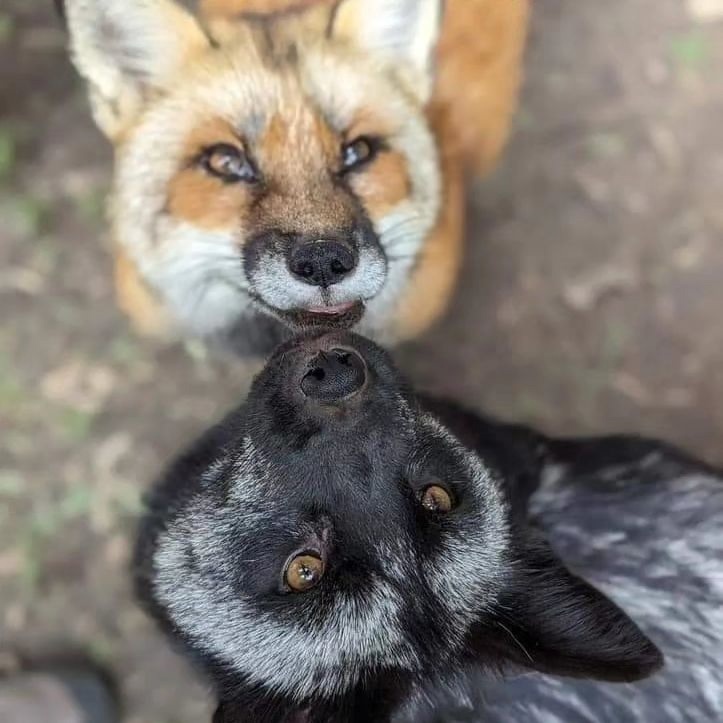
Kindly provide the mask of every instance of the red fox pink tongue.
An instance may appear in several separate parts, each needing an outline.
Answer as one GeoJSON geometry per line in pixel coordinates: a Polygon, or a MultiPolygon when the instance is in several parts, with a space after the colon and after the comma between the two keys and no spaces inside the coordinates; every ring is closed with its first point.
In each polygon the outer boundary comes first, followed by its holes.
{"type": "Polygon", "coordinates": [[[354,306],[354,302],[347,302],[347,303],[331,306],[313,306],[308,308],[307,311],[311,313],[335,315],[340,315],[350,310],[354,306]]]}

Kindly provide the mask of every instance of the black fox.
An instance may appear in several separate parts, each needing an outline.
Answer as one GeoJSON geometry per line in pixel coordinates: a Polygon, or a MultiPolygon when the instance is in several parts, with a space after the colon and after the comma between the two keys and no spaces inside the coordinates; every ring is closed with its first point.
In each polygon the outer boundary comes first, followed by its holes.
{"type": "Polygon", "coordinates": [[[723,539],[716,521],[723,510],[723,488],[719,473],[663,444],[629,437],[555,441],[527,428],[496,423],[443,402],[416,395],[377,345],[345,331],[299,337],[279,348],[256,379],[246,401],[174,463],[151,496],[136,550],[137,589],[151,614],[211,678],[219,704],[214,723],[282,721],[300,723],[382,721],[696,721],[720,719],[723,696],[723,581],[720,574],[723,539]]]}

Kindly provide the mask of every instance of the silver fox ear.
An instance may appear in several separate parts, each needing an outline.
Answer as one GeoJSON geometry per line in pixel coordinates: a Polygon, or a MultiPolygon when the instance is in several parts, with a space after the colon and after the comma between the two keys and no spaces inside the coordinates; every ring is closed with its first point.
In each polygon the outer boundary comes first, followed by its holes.
{"type": "Polygon", "coordinates": [[[65,10],[70,37],[71,54],[78,72],[87,81],[95,120],[103,132],[112,139],[119,139],[134,120],[148,95],[163,89],[173,78],[191,55],[208,45],[207,37],[193,16],[171,0],[65,0],[65,10]]]}
{"type": "Polygon", "coordinates": [[[380,55],[412,72],[410,76],[414,91],[425,102],[430,97],[433,83],[433,56],[441,28],[443,12],[443,0],[340,0],[333,20],[332,35],[348,40],[363,49],[380,55]]]}

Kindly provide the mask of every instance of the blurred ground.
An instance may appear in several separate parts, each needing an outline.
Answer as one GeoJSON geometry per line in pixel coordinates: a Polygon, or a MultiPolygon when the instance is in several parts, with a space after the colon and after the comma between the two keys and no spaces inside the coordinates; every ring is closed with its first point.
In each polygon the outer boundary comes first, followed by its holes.
{"type": "MultiPolygon", "coordinates": [[[[401,351],[402,365],[423,385],[512,419],[529,421],[555,432],[639,431],[663,436],[720,463],[723,458],[723,24],[695,24],[681,0],[537,0],[524,102],[511,148],[499,173],[474,191],[469,257],[462,286],[448,320],[426,339],[401,351]]],[[[181,723],[204,720],[203,692],[130,601],[126,570],[129,542],[141,492],[170,454],[244,392],[247,369],[229,362],[205,359],[199,348],[161,348],[134,337],[112,303],[109,260],[103,245],[102,203],[111,155],[90,122],[81,89],[65,59],[64,38],[46,0],[4,0],[0,14],[0,491],[0,644],[34,648],[75,643],[107,662],[120,674],[130,722],[181,723]]]]}

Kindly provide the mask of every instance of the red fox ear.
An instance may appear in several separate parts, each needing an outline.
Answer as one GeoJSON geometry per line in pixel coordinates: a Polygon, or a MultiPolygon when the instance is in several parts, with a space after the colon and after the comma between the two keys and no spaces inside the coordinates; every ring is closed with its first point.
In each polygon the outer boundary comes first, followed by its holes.
{"type": "Polygon", "coordinates": [[[431,96],[433,77],[433,56],[442,23],[442,0],[341,0],[337,7],[332,28],[332,35],[350,41],[364,50],[379,54],[387,58],[396,65],[412,71],[411,78],[414,90],[424,102],[431,96]]]}
{"type": "Polygon", "coordinates": [[[149,94],[164,89],[192,54],[208,46],[208,40],[200,26],[192,16],[172,0],[65,0],[65,10],[70,36],[70,47],[75,66],[88,83],[94,117],[101,130],[112,139],[120,138],[133,121],[149,94]]]}

